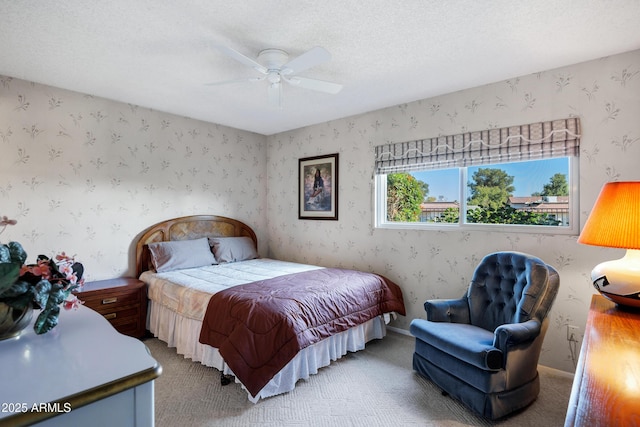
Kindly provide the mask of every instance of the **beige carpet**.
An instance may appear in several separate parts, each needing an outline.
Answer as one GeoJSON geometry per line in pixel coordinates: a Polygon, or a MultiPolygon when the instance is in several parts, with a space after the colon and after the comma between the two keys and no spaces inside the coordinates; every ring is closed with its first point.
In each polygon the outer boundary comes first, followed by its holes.
{"type": "Polygon", "coordinates": [[[245,392],[236,383],[221,387],[219,371],[184,358],[155,337],[144,341],[163,368],[163,373],[155,382],[155,403],[156,427],[190,426],[363,426],[488,426],[492,425],[526,427],[554,427],[563,426],[572,383],[572,375],[540,366],[541,392],[537,400],[525,410],[495,423],[476,417],[453,399],[442,395],[438,388],[412,371],[413,338],[390,331],[384,339],[370,342],[363,351],[346,355],[307,380],[301,380],[292,392],[262,400],[256,404],[250,403],[245,392]]]}

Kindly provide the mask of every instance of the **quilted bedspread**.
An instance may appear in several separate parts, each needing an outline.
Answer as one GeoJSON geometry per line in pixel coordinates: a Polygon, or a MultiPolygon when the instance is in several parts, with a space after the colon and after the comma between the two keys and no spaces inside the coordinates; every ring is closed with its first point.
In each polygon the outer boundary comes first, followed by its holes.
{"type": "Polygon", "coordinates": [[[284,275],[323,268],[316,266],[263,258],[246,261],[220,264],[189,269],[183,269],[160,273],[153,271],[145,271],[139,278],[148,285],[148,297],[155,304],[159,304],[184,317],[202,321],[211,295],[224,289],[239,285],[284,275]]]}
{"type": "Polygon", "coordinates": [[[217,348],[233,372],[253,397],[302,349],[330,336],[365,322],[381,314],[392,312],[406,315],[401,289],[396,284],[380,275],[345,269],[326,268],[318,270],[291,274],[237,286],[218,292],[211,297],[204,318],[199,341],[217,348]]]}

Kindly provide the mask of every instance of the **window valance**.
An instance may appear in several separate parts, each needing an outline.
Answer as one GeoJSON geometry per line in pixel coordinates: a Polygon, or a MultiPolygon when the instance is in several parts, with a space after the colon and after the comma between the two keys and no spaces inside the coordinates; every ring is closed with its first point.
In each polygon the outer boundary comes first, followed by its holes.
{"type": "Polygon", "coordinates": [[[565,119],[465,133],[419,140],[375,146],[375,174],[386,174],[394,172],[433,169],[439,169],[531,160],[579,155],[580,135],[580,124],[578,117],[565,119]]]}

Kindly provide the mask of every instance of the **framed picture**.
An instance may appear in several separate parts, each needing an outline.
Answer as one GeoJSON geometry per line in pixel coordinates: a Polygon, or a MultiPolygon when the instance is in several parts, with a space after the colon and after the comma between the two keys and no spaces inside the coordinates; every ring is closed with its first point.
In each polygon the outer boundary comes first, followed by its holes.
{"type": "Polygon", "coordinates": [[[338,220],[338,168],[339,153],[333,154],[299,159],[299,219],[338,220]]]}

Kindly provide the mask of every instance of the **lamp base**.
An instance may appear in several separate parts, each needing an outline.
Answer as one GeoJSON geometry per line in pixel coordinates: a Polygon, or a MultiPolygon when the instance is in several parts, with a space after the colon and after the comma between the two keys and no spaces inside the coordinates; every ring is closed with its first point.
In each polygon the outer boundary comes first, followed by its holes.
{"type": "Polygon", "coordinates": [[[591,274],[593,285],[604,297],[620,305],[640,308],[640,250],[635,250],[629,249],[623,258],[616,260],[604,262],[596,266],[591,274]]]}
{"type": "Polygon", "coordinates": [[[619,305],[626,307],[632,307],[640,310],[640,299],[638,294],[631,296],[624,296],[612,294],[607,293],[600,290],[599,292],[602,296],[619,305]]]}

